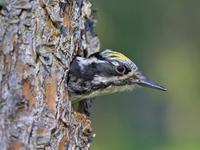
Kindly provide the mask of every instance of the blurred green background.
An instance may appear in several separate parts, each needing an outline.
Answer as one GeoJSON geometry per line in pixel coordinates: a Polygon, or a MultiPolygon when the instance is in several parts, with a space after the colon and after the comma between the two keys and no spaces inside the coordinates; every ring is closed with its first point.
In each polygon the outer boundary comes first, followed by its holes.
{"type": "Polygon", "coordinates": [[[96,31],[101,41],[101,49],[110,48],[123,52],[137,64],[142,71],[152,79],[167,87],[168,91],[163,92],[145,88],[141,88],[132,92],[126,92],[97,98],[93,107],[93,126],[96,133],[96,137],[92,147],[95,150],[200,150],[200,57],[200,8],[200,1],[192,0],[175,0],[171,1],[157,0],[92,0],[93,8],[97,9],[98,21],[96,31]]]}

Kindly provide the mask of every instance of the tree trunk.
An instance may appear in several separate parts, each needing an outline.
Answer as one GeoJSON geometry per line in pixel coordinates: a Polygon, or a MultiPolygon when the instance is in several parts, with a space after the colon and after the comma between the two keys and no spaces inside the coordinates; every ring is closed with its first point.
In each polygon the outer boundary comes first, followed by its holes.
{"type": "Polygon", "coordinates": [[[70,69],[70,63],[77,54],[86,57],[90,54],[99,50],[99,41],[93,30],[94,21],[95,22],[91,8],[91,3],[87,0],[6,0],[4,6],[0,11],[0,119],[0,150],[7,150],[30,149],[66,150],[83,149],[89,149],[93,135],[91,127],[91,121],[86,115],[73,111],[67,89],[67,84],[68,72],[70,69]]]}

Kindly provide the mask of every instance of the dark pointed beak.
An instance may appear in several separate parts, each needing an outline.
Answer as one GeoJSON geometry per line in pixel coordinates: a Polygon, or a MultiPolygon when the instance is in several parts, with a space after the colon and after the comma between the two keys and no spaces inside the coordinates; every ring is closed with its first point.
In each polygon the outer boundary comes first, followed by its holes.
{"type": "Polygon", "coordinates": [[[168,90],[164,87],[153,81],[146,79],[141,79],[143,80],[138,80],[137,84],[144,87],[144,86],[156,89],[164,91],[166,91],[168,90]]]}
{"type": "Polygon", "coordinates": [[[143,87],[147,87],[156,89],[164,91],[167,91],[167,89],[159,84],[151,80],[150,80],[144,76],[141,72],[137,72],[139,73],[135,76],[134,75],[135,81],[133,82],[143,87]]]}

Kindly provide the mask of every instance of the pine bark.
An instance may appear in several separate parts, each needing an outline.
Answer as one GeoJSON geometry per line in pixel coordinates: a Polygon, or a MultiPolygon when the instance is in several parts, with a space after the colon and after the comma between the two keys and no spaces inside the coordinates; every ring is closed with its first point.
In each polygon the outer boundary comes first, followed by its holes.
{"type": "Polygon", "coordinates": [[[86,57],[90,54],[99,50],[99,39],[93,31],[93,27],[95,23],[93,12],[91,8],[91,3],[87,0],[6,0],[4,6],[0,11],[0,119],[0,150],[36,149],[61,150],[69,149],[67,150],[89,149],[93,136],[91,125],[91,120],[84,114],[73,111],[71,104],[69,95],[67,91],[67,83],[68,73],[70,69],[70,63],[76,55],[80,55],[86,57]]]}

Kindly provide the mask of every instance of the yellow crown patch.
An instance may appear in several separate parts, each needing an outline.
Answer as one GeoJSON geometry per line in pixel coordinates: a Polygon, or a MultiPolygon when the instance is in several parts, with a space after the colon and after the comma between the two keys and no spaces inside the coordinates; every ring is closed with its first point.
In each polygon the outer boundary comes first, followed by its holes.
{"type": "Polygon", "coordinates": [[[109,50],[105,50],[107,51],[104,51],[104,53],[106,56],[107,57],[108,57],[119,60],[124,61],[129,61],[129,58],[122,54],[122,53],[114,51],[109,50]]]}

